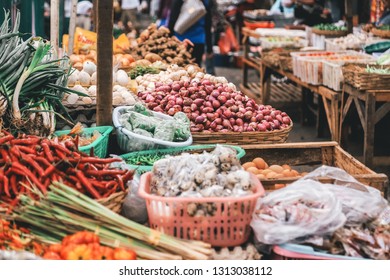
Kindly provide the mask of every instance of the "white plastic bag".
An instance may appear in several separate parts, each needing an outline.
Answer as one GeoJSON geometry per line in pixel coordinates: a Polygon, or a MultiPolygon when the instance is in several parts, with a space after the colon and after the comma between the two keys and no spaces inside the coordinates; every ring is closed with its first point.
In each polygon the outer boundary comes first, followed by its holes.
{"type": "Polygon", "coordinates": [[[148,218],[147,210],[145,201],[143,198],[139,197],[138,192],[140,177],[137,173],[133,179],[129,187],[129,191],[123,203],[122,210],[122,215],[127,218],[136,222],[143,224],[147,222],[148,218]]]}
{"type": "Polygon", "coordinates": [[[344,225],[346,218],[342,211],[341,203],[329,189],[321,183],[309,179],[295,182],[285,188],[272,192],[264,198],[258,200],[258,204],[254,213],[251,224],[257,241],[266,244],[282,244],[304,236],[325,234],[333,232],[344,225]]]}
{"type": "Polygon", "coordinates": [[[315,178],[324,177],[331,178],[335,180],[333,184],[326,184],[330,191],[334,193],[336,197],[340,200],[343,208],[343,212],[347,218],[347,223],[348,225],[363,223],[370,221],[375,220],[383,210],[387,207],[388,203],[381,195],[380,191],[374,188],[365,185],[359,182],[345,171],[339,168],[324,165],[318,168],[301,179],[300,181],[311,179],[312,180],[318,180],[315,178]]]}

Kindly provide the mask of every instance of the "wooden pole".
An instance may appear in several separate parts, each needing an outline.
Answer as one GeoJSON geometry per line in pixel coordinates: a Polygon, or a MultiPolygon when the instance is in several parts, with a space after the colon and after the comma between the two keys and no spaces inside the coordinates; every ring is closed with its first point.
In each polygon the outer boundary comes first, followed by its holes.
{"type": "Polygon", "coordinates": [[[69,55],[73,53],[74,42],[75,32],[76,23],[77,11],[77,4],[78,0],[72,0],[71,8],[71,12],[69,26],[69,30],[68,35],[69,33],[68,49],[68,53],[69,55]]]}
{"type": "Polygon", "coordinates": [[[58,47],[59,41],[59,0],[51,0],[50,7],[50,41],[54,51],[54,56],[58,58],[59,45],[58,47]]]}
{"type": "Polygon", "coordinates": [[[352,33],[353,31],[353,9],[352,0],[345,0],[345,9],[346,19],[347,23],[348,33],[352,33]]]}
{"type": "Polygon", "coordinates": [[[97,8],[97,23],[97,90],[97,115],[96,117],[98,126],[105,125],[111,125],[112,121],[112,100],[113,78],[113,0],[96,0],[97,8]]]}

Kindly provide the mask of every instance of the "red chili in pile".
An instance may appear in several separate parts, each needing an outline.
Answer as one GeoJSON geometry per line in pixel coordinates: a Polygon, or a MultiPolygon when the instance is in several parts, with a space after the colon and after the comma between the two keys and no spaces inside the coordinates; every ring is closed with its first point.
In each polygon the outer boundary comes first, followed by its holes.
{"type": "Polygon", "coordinates": [[[105,198],[118,191],[125,190],[126,183],[133,178],[133,171],[110,168],[110,163],[122,161],[117,158],[106,158],[104,159],[88,155],[79,151],[74,141],[70,140],[60,143],[56,141],[29,135],[21,135],[16,138],[7,132],[3,131],[0,134],[0,200],[7,201],[17,197],[21,193],[31,195],[30,186],[36,186],[41,192],[46,193],[49,186],[53,181],[60,181],[95,199],[105,198]]]}

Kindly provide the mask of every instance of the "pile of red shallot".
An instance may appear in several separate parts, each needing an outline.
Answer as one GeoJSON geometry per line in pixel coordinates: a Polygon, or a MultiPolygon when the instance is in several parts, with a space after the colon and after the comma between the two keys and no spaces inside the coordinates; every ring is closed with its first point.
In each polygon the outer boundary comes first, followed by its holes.
{"type": "Polygon", "coordinates": [[[292,124],[290,117],[284,112],[277,110],[269,105],[259,105],[252,99],[246,96],[241,92],[236,90],[234,84],[214,84],[207,79],[199,80],[194,79],[191,81],[177,81],[167,84],[156,82],[154,91],[139,92],[138,96],[147,104],[148,108],[157,112],[161,112],[166,113],[172,116],[177,112],[181,111],[187,114],[191,122],[191,132],[239,132],[270,131],[286,128],[292,124]]]}

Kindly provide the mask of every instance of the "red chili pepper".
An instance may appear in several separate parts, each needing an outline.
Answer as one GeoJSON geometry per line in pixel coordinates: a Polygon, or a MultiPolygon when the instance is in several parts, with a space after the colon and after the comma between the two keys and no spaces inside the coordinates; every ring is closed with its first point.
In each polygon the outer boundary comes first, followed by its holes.
{"type": "Polygon", "coordinates": [[[13,139],[15,138],[11,135],[6,135],[8,136],[5,136],[1,138],[0,139],[0,145],[1,145],[7,142],[12,140],[13,139]]]}
{"type": "Polygon", "coordinates": [[[16,168],[23,172],[24,172],[24,176],[27,176],[41,191],[45,194],[47,190],[45,186],[41,184],[35,175],[28,169],[24,166],[17,162],[13,162],[12,165],[12,167],[16,168]]]}
{"type": "Polygon", "coordinates": [[[119,162],[123,160],[119,158],[105,158],[87,157],[83,157],[81,158],[76,160],[74,159],[69,159],[70,162],[90,163],[95,164],[106,164],[108,163],[119,162]]]}
{"type": "Polygon", "coordinates": [[[17,188],[17,180],[16,175],[12,175],[10,178],[10,182],[11,188],[15,195],[17,195],[19,192],[17,188]]]}
{"type": "Polygon", "coordinates": [[[23,160],[26,162],[35,169],[38,173],[38,174],[41,178],[44,177],[44,171],[41,167],[32,157],[28,156],[24,157],[23,156],[23,160]]]}
{"type": "Polygon", "coordinates": [[[4,171],[2,168],[0,171],[0,180],[4,181],[3,182],[4,193],[9,197],[11,197],[11,195],[9,189],[9,182],[8,177],[4,175],[4,171]]]}
{"type": "Polygon", "coordinates": [[[87,170],[86,173],[88,175],[98,177],[105,176],[109,176],[124,175],[126,172],[126,170],[112,169],[108,170],[97,170],[99,171],[93,170],[87,170]]]}
{"type": "Polygon", "coordinates": [[[1,156],[5,161],[6,162],[10,162],[11,160],[9,156],[8,151],[2,148],[0,148],[0,152],[1,156]]]}
{"type": "Polygon", "coordinates": [[[13,139],[11,142],[11,144],[16,145],[35,145],[39,143],[40,141],[40,139],[38,138],[23,138],[19,139],[13,139]]]}
{"type": "Polygon", "coordinates": [[[24,146],[18,146],[20,145],[16,146],[21,152],[33,155],[36,155],[37,151],[34,149],[24,146]]]}
{"type": "Polygon", "coordinates": [[[118,175],[115,176],[118,182],[119,187],[123,190],[121,191],[125,191],[124,183],[122,179],[122,176],[118,175]]]}
{"type": "Polygon", "coordinates": [[[122,176],[122,179],[125,184],[130,180],[132,179],[135,171],[133,170],[128,170],[126,174],[122,176]]]}
{"type": "Polygon", "coordinates": [[[56,167],[53,165],[51,165],[48,167],[47,168],[42,174],[42,177],[47,177],[51,174],[56,170],[56,167]]]}
{"type": "Polygon", "coordinates": [[[53,162],[54,160],[52,153],[50,150],[50,148],[47,143],[42,141],[41,145],[43,149],[44,153],[46,157],[49,162],[53,162]]]}
{"type": "Polygon", "coordinates": [[[61,153],[67,155],[71,155],[72,153],[72,151],[71,151],[65,147],[59,144],[58,144],[51,142],[50,141],[50,146],[54,148],[57,154],[58,154],[59,151],[61,151],[61,153]]]}
{"type": "Polygon", "coordinates": [[[87,190],[95,199],[100,199],[101,197],[101,196],[84,175],[81,171],[77,171],[76,173],[77,179],[78,177],[81,183],[87,190]]]}

